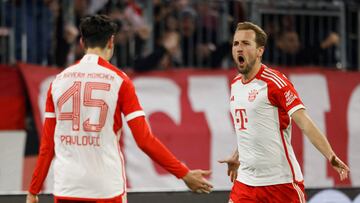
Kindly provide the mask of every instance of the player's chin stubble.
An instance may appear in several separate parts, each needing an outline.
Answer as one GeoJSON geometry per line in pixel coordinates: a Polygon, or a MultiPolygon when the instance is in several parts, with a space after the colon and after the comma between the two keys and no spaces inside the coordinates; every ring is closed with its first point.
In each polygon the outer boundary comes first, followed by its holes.
{"type": "Polygon", "coordinates": [[[248,74],[252,69],[252,68],[255,64],[255,60],[252,61],[248,64],[244,66],[246,67],[242,68],[241,69],[239,64],[238,66],[238,72],[244,75],[248,74]]]}

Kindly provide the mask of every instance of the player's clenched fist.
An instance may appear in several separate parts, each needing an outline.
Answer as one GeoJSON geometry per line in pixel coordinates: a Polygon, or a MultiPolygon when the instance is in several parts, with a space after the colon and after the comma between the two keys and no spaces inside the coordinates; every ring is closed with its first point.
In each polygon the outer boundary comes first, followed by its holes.
{"type": "Polygon", "coordinates": [[[205,177],[205,176],[209,176],[211,173],[211,171],[199,170],[191,170],[182,178],[185,183],[190,190],[194,192],[201,193],[210,193],[213,187],[213,186],[205,177]]]}

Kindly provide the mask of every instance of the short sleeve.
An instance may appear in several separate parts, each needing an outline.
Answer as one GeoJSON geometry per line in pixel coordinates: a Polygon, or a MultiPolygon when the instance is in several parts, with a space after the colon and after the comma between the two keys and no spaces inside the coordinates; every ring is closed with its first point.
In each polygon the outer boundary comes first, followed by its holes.
{"type": "Polygon", "coordinates": [[[126,121],[129,121],[135,118],[140,116],[144,116],[145,114],[140,104],[137,96],[135,90],[135,88],[131,80],[124,80],[120,87],[119,96],[118,94],[120,108],[122,113],[124,114],[126,121]]]}
{"type": "Polygon", "coordinates": [[[278,76],[278,80],[280,85],[274,84],[270,89],[269,93],[269,97],[272,103],[286,112],[289,116],[296,111],[300,109],[304,109],[305,107],[293,85],[286,77],[282,77],[278,76]]]}

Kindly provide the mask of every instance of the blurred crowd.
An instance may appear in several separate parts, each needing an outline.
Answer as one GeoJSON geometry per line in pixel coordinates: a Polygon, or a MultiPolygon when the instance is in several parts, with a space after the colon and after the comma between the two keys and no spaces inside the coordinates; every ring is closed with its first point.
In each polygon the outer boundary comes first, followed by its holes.
{"type": "Polygon", "coordinates": [[[26,32],[26,61],[31,63],[44,64],[44,58],[47,65],[65,67],[81,57],[83,52],[79,44],[79,33],[78,26],[82,17],[95,14],[106,14],[116,21],[121,30],[116,37],[115,54],[111,62],[120,67],[126,67],[141,71],[156,69],[167,69],[171,67],[220,67],[224,57],[228,56],[230,52],[230,41],[229,36],[220,36],[218,29],[220,18],[224,11],[224,6],[228,8],[236,8],[227,13],[225,21],[229,34],[237,21],[243,21],[245,17],[243,3],[239,1],[227,1],[225,6],[222,1],[159,0],[146,1],[124,0],[44,0],[40,1],[24,0],[7,1],[2,6],[6,13],[0,20],[5,22],[0,29],[0,36],[9,35],[9,27],[13,27],[15,32],[15,60],[24,60],[24,37],[23,33],[26,32]]]}
{"type": "Polygon", "coordinates": [[[312,17],[311,21],[313,26],[304,27],[304,20],[299,19],[304,17],[302,16],[286,15],[273,15],[267,19],[268,21],[264,29],[269,36],[268,41],[268,46],[274,48],[270,51],[267,51],[264,55],[264,60],[290,66],[319,65],[332,67],[336,67],[340,60],[338,52],[340,48],[340,36],[336,29],[336,20],[330,20],[326,23],[320,23],[321,19],[321,16],[312,17]]]}
{"type": "MultiPolygon", "coordinates": [[[[111,62],[119,67],[139,71],[145,71],[158,69],[163,70],[180,67],[190,67],[194,68],[203,67],[218,68],[231,66],[231,37],[238,21],[248,20],[247,7],[245,1],[168,0],[44,0],[8,0],[1,3],[0,28],[0,39],[10,36],[11,29],[14,33],[14,39],[0,40],[1,54],[6,55],[10,51],[5,51],[11,42],[14,46],[14,57],[17,62],[26,59],[25,62],[54,66],[65,67],[83,56],[83,51],[79,43],[79,33],[78,26],[82,17],[95,14],[105,14],[111,17],[120,26],[120,31],[116,37],[115,52],[111,62]]],[[[339,34],[333,29],[328,29],[322,39],[318,38],[310,46],[298,32],[299,27],[294,16],[288,15],[283,15],[275,19],[269,18],[264,27],[265,31],[269,34],[269,44],[264,56],[265,62],[282,65],[292,65],[321,64],[330,57],[333,65],[337,63],[336,48],[340,42],[339,34]],[[324,56],[319,58],[319,54],[324,56]]]]}

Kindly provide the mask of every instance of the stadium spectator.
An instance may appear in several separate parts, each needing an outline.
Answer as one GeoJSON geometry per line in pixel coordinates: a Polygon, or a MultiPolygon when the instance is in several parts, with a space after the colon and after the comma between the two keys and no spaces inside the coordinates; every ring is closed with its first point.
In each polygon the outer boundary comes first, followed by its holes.
{"type": "Polygon", "coordinates": [[[166,32],[163,37],[160,43],[156,47],[152,53],[144,57],[140,57],[135,59],[134,64],[134,70],[138,72],[154,70],[168,70],[174,67],[176,67],[180,65],[179,58],[180,51],[179,44],[179,34],[176,32],[166,32]]]}
{"type": "Polygon", "coordinates": [[[38,1],[34,2],[28,1],[17,1],[4,1],[3,3],[5,14],[5,26],[13,31],[15,41],[17,42],[13,48],[15,49],[15,59],[19,61],[28,61],[26,62],[41,64],[45,61],[51,60],[49,51],[51,46],[51,40],[53,28],[52,23],[53,15],[50,8],[52,1],[38,1]],[[32,48],[37,46],[37,49],[32,48]],[[22,49],[26,48],[26,50],[22,49]]]}
{"type": "MultiPolygon", "coordinates": [[[[6,48],[4,50],[4,47],[8,47],[9,35],[10,31],[8,27],[0,25],[0,48],[1,46],[0,53],[0,63],[2,63],[6,61],[8,57],[9,53],[6,48]]],[[[1,14],[0,17],[0,22],[2,22],[1,19],[1,14]]]]}
{"type": "Polygon", "coordinates": [[[237,137],[237,149],[230,159],[223,160],[219,163],[227,163],[230,179],[234,184],[230,196],[229,202],[237,203],[244,202],[305,202],[304,186],[302,173],[291,145],[291,119],[295,122],[311,142],[324,156],[338,173],[342,181],[348,177],[349,169],[336,155],[327,139],[310,118],[299,96],[291,82],[281,73],[261,63],[262,56],[265,48],[267,37],[266,33],[258,26],[249,22],[239,23],[234,35],[232,53],[239,74],[232,80],[230,102],[231,112],[237,137]]]}
{"type": "MultiPolygon", "coordinates": [[[[272,50],[265,54],[264,60],[270,63],[274,64],[290,66],[307,65],[318,65],[325,64],[325,60],[328,65],[335,66],[337,60],[334,49],[339,45],[340,41],[339,35],[335,32],[331,32],[321,41],[316,41],[315,39],[313,45],[306,41],[301,41],[298,29],[296,29],[297,25],[295,23],[295,16],[290,16],[286,15],[281,18],[281,21],[279,25],[275,25],[274,22],[269,22],[265,29],[269,32],[269,45],[268,47],[272,50]]],[[[305,38],[314,37],[312,36],[305,36],[305,38]]]]}
{"type": "Polygon", "coordinates": [[[113,55],[114,47],[114,36],[117,30],[117,26],[109,17],[96,15],[83,19],[80,25],[81,41],[85,49],[86,54],[79,62],[61,72],[51,84],[48,93],[46,105],[45,121],[42,134],[42,139],[39,156],[27,197],[27,203],[33,203],[38,201],[37,196],[47,175],[51,163],[54,157],[54,192],[55,202],[59,203],[71,201],[82,202],[126,202],[126,183],[124,162],[120,147],[119,140],[121,135],[122,123],[121,113],[123,114],[139,147],[156,162],[178,178],[181,178],[192,191],[200,193],[204,192],[209,193],[212,188],[211,183],[206,180],[204,176],[209,175],[211,171],[195,170],[190,170],[176,158],[152,133],[148,125],[143,111],[137,98],[134,87],[130,79],[120,70],[108,62],[113,55]]]}
{"type": "Polygon", "coordinates": [[[101,12],[101,13],[109,15],[112,19],[116,21],[120,27],[120,31],[116,37],[115,44],[115,55],[112,61],[117,65],[123,67],[132,67],[134,62],[134,58],[142,56],[145,51],[145,46],[150,36],[150,25],[145,21],[142,8],[134,1],[109,1],[101,12]]]}
{"type": "Polygon", "coordinates": [[[277,56],[274,60],[268,62],[276,63],[280,65],[294,66],[299,65],[320,65],[320,59],[324,60],[326,56],[326,50],[338,45],[340,40],[339,36],[336,32],[331,32],[324,40],[320,42],[315,46],[304,46],[302,42],[300,41],[298,33],[294,31],[287,31],[281,33],[276,37],[275,44],[279,52],[277,56]]]}

